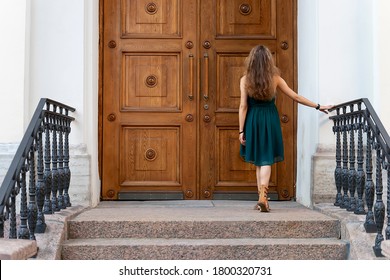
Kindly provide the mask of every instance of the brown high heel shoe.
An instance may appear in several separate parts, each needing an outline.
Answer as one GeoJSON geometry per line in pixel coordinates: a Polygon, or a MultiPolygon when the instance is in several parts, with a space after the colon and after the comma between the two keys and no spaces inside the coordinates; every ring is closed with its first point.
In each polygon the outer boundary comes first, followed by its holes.
{"type": "Polygon", "coordinates": [[[261,212],[269,212],[270,210],[269,204],[268,201],[268,196],[267,198],[268,192],[268,186],[262,185],[261,184],[259,195],[259,200],[258,205],[260,209],[261,212]]]}
{"type": "Polygon", "coordinates": [[[260,191],[258,191],[258,197],[259,197],[258,201],[254,207],[252,208],[255,210],[261,211],[259,210],[261,210],[260,205],[261,201],[260,200],[260,191]]]}

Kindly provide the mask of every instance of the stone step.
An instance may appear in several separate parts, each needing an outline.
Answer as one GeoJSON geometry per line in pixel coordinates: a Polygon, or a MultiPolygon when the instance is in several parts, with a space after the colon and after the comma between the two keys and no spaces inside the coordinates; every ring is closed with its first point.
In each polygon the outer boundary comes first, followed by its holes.
{"type": "Polygon", "coordinates": [[[15,239],[11,239],[5,238],[7,239],[0,238],[0,260],[26,260],[37,255],[38,249],[36,240],[15,239]]]}
{"type": "Polygon", "coordinates": [[[209,221],[117,221],[70,221],[68,224],[68,239],[109,238],[172,238],[203,239],[226,238],[340,238],[340,222],[334,219],[326,220],[320,220],[309,220],[303,221],[299,220],[279,221],[223,221],[219,220],[209,221]]]}
{"type": "Polygon", "coordinates": [[[336,260],[347,259],[349,250],[349,244],[341,240],[330,238],[301,238],[297,239],[293,238],[286,239],[264,238],[208,239],[173,239],[151,238],[103,238],[101,239],[80,239],[68,240],[63,244],[62,255],[62,259],[67,260],[185,260],[232,260],[236,259],[243,260],[336,260]]]}
{"type": "Polygon", "coordinates": [[[200,239],[223,238],[340,238],[340,221],[292,202],[277,203],[271,202],[271,213],[261,213],[252,209],[254,202],[220,201],[198,201],[194,202],[188,201],[182,202],[177,201],[173,202],[137,202],[126,202],[102,203],[96,208],[91,209],[80,214],[68,222],[68,239],[105,238],[182,238],[200,239]]]}

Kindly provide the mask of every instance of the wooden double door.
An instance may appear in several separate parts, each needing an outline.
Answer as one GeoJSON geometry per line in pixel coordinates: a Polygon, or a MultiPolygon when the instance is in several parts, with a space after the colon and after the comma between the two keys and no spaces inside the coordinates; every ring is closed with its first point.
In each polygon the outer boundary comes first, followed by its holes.
{"type": "MultiPolygon", "coordinates": [[[[241,160],[239,154],[238,125],[238,110],[240,99],[239,80],[244,70],[244,61],[252,47],[262,43],[270,48],[283,76],[290,85],[294,86],[294,62],[295,0],[106,0],[101,3],[101,75],[102,79],[100,112],[101,120],[101,158],[102,200],[205,199],[257,199],[255,167],[241,160]]],[[[289,99],[279,94],[277,100],[285,146],[285,161],[273,166],[270,193],[272,199],[288,200],[294,197],[295,169],[295,104],[289,99]]]]}

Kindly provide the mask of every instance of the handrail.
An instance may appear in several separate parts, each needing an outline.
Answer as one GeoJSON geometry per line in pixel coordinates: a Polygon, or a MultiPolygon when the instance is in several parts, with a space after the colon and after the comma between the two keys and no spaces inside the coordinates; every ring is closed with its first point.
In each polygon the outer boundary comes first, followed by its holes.
{"type": "Polygon", "coordinates": [[[373,233],[377,233],[374,246],[373,247],[375,255],[378,257],[382,256],[381,249],[381,243],[384,239],[383,232],[384,221],[386,208],[382,198],[383,192],[383,186],[382,169],[387,170],[387,218],[388,223],[385,232],[386,239],[390,239],[390,137],[375,110],[367,98],[362,98],[340,104],[328,111],[337,111],[336,115],[331,116],[330,119],[334,121],[333,131],[336,135],[336,159],[335,180],[337,193],[334,205],[348,210],[360,215],[366,215],[366,220],[364,224],[366,232],[373,233]],[[363,141],[363,133],[366,133],[366,147],[364,156],[363,141]],[[376,150],[376,165],[372,164],[373,157],[372,150],[376,150]],[[356,150],[355,132],[357,132],[357,148],[356,150]],[[373,170],[375,167],[375,183],[373,180],[373,170]],[[355,168],[355,159],[357,159],[357,171],[355,168]],[[364,158],[366,159],[366,164],[364,169],[364,158]],[[363,195],[365,198],[365,204],[363,201],[363,195]],[[376,196],[376,201],[374,206],[374,199],[376,196]],[[355,197],[356,190],[358,197],[355,197]],[[367,212],[365,209],[366,204],[367,212]]]}
{"type": "MultiPolygon", "coordinates": [[[[7,172],[0,188],[0,237],[4,237],[4,222],[11,215],[12,220],[15,218],[15,198],[20,192],[21,196],[21,216],[23,231],[26,231],[26,215],[27,211],[32,212],[27,216],[32,216],[32,220],[28,223],[37,223],[42,217],[42,209],[43,205],[40,205],[44,198],[41,196],[49,192],[48,188],[58,188],[58,183],[60,183],[61,191],[66,190],[68,182],[62,181],[58,181],[58,175],[54,172],[57,167],[61,167],[61,176],[64,175],[70,179],[69,160],[69,145],[68,138],[70,131],[70,123],[75,120],[73,117],[69,116],[69,112],[74,112],[75,108],[69,106],[54,100],[46,98],[42,98],[39,102],[7,172]],[[58,161],[58,156],[57,151],[52,153],[53,161],[50,163],[50,135],[52,136],[53,142],[53,151],[56,151],[60,146],[61,161],[58,161]],[[45,177],[43,173],[43,135],[45,135],[45,177]],[[27,199],[26,186],[26,174],[29,173],[30,179],[29,197],[27,199]],[[58,143],[53,141],[57,140],[57,136],[61,138],[58,143]],[[38,159],[35,164],[35,156],[36,152],[38,159]],[[40,216],[34,220],[34,216],[40,216]],[[53,183],[55,175],[56,182],[53,183]],[[35,186],[37,176],[38,182],[35,186]],[[27,200],[29,209],[27,207],[27,200]]],[[[35,225],[30,224],[29,235],[19,232],[19,238],[27,238],[34,239],[35,225]]],[[[16,222],[11,220],[10,238],[16,238],[16,222]]],[[[44,232],[45,224],[44,223],[42,229],[44,232]]]]}

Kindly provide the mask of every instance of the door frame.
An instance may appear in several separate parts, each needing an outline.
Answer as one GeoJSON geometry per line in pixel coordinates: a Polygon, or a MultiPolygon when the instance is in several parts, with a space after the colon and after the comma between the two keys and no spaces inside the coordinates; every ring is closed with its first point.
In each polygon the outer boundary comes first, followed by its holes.
{"type": "MultiPolygon", "coordinates": [[[[104,12],[103,5],[105,0],[99,0],[99,48],[98,71],[98,171],[100,182],[102,184],[102,165],[103,143],[103,91],[104,75],[103,77],[104,61],[103,57],[104,49],[104,12]]],[[[298,0],[293,0],[293,49],[293,85],[289,85],[293,90],[297,92],[298,86],[298,70],[297,66],[298,62],[297,57],[297,45],[298,47],[297,36],[298,29],[297,24],[298,0]]],[[[294,157],[293,184],[293,197],[296,198],[297,157],[297,119],[298,107],[296,102],[294,102],[294,112],[293,125],[294,129],[293,134],[293,153],[294,157]]],[[[101,194],[102,185],[100,186],[100,192],[101,194]]]]}

